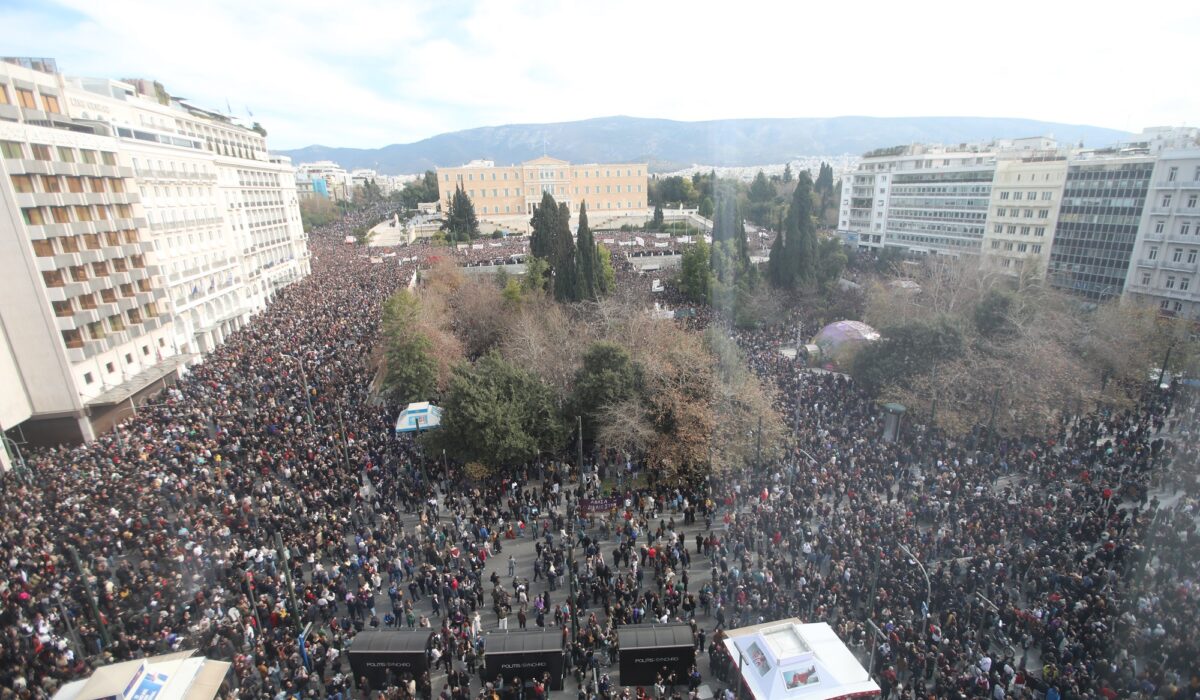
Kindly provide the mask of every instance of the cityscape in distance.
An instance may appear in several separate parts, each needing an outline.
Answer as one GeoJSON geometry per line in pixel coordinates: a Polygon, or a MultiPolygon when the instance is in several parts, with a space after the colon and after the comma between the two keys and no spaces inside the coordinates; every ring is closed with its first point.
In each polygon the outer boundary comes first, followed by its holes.
{"type": "Polygon", "coordinates": [[[927,4],[632,3],[421,2],[92,4],[54,0],[0,5],[10,41],[0,64],[0,700],[1118,700],[1200,699],[1200,339],[1200,99],[1185,80],[1200,12],[1154,0],[1132,13],[1026,2],[947,8],[927,4]]]}

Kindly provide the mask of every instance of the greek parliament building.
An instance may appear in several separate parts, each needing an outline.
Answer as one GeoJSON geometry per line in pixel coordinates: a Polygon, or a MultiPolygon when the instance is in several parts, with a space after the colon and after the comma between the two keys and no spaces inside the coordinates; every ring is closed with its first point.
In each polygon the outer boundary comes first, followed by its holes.
{"type": "Polygon", "coordinates": [[[52,59],[0,59],[0,300],[0,390],[1,469],[21,444],[88,441],[126,417],[264,308],[279,290],[309,273],[309,254],[299,215],[294,172],[288,159],[269,155],[263,131],[173,97],[154,82],[63,77],[52,59]]]}
{"type": "Polygon", "coordinates": [[[549,192],[559,203],[566,202],[574,216],[586,202],[590,225],[646,218],[647,209],[648,169],[646,163],[574,164],[559,159],[543,156],[517,165],[499,166],[488,160],[476,160],[460,167],[438,168],[437,174],[442,211],[447,211],[455,189],[461,186],[473,203],[477,217],[484,224],[491,223],[525,230],[535,207],[541,202],[543,193],[549,192]]]}

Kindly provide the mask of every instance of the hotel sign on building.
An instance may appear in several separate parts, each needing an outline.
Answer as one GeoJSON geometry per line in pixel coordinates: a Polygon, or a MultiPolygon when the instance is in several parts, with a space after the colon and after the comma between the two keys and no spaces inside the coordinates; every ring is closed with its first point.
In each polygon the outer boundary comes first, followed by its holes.
{"type": "Polygon", "coordinates": [[[647,163],[577,164],[544,156],[517,165],[497,166],[492,161],[476,160],[460,167],[438,168],[437,173],[442,210],[447,211],[455,189],[461,186],[473,203],[477,215],[481,217],[528,216],[540,202],[544,193],[549,192],[559,203],[566,202],[572,212],[578,212],[581,204],[586,203],[589,212],[630,213],[644,211],[647,206],[648,172],[647,163]]]}

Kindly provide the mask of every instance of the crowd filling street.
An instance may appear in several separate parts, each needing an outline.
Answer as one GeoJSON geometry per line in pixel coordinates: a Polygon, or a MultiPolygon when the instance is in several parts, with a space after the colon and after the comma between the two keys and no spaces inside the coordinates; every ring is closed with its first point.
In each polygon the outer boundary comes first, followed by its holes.
{"type": "MultiPolygon", "coordinates": [[[[583,465],[547,459],[481,483],[394,433],[395,410],[371,399],[369,370],[382,304],[427,258],[457,254],[418,243],[377,264],[344,237],[391,214],[381,207],[351,213],[311,235],[312,275],[280,291],[268,308],[117,430],[86,446],[30,451],[27,470],[3,474],[0,507],[0,698],[44,698],[101,664],[189,648],[233,663],[235,696],[534,700],[545,696],[698,698],[702,684],[732,699],[738,670],[718,643],[728,629],[792,616],[829,623],[874,674],[885,698],[1199,698],[1200,563],[1195,398],[1186,388],[1148,389],[1142,404],[1128,410],[1064,417],[1050,440],[978,432],[956,439],[908,422],[895,443],[883,440],[883,411],[843,375],[808,371],[778,351],[817,321],[798,310],[793,323],[733,334],[755,372],[777,389],[781,412],[793,430],[783,459],[688,485],[662,483],[636,456],[586,455],[583,465]],[[622,687],[614,665],[622,626],[657,621],[690,624],[698,663],[686,676],[665,674],[651,687],[622,687]],[[567,692],[488,677],[483,671],[489,632],[542,627],[561,635],[567,654],[567,692]],[[358,632],[386,628],[429,629],[431,671],[380,688],[350,673],[346,650],[358,632]],[[583,512],[581,498],[615,496],[609,512],[583,512]],[[310,622],[313,627],[301,651],[296,630],[310,622]]],[[[516,241],[492,248],[487,241],[464,261],[525,251],[516,241]]],[[[618,263],[619,284],[646,281],[618,263]]],[[[705,309],[694,309],[688,324],[707,324],[705,309]]]]}

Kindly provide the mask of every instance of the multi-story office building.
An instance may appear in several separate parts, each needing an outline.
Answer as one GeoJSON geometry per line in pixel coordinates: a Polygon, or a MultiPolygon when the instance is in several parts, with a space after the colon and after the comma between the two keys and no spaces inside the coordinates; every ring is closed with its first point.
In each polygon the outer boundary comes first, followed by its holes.
{"type": "Polygon", "coordinates": [[[318,161],[310,163],[302,163],[297,166],[298,176],[306,178],[313,183],[316,193],[336,201],[349,201],[352,191],[352,176],[338,164],[331,161],[318,161]]]}
{"type": "Polygon", "coordinates": [[[134,170],[156,255],[169,293],[170,312],[175,320],[177,349],[196,356],[210,351],[263,307],[279,288],[309,273],[306,239],[299,216],[295,177],[288,159],[268,155],[264,136],[221,115],[168,97],[159,90],[150,91],[144,82],[70,78],[65,81],[66,103],[74,116],[107,124],[119,142],[120,155],[134,170]]]}
{"type": "MultiPolygon", "coordinates": [[[[4,284],[13,287],[1,313],[15,366],[29,400],[26,437],[48,441],[88,439],[130,411],[130,403],[218,344],[270,300],[277,290],[309,272],[308,251],[298,211],[294,172],[288,159],[268,155],[262,130],[244,127],[225,117],[170,97],[159,85],[146,82],[63,78],[51,60],[14,59],[0,62],[0,138],[3,142],[5,211],[0,213],[0,227],[13,227],[17,235],[3,237],[4,284]],[[26,332],[27,328],[55,330],[46,333],[26,332]],[[41,275],[29,282],[29,268],[41,275]]],[[[0,428],[12,428],[10,416],[24,413],[0,404],[0,428]]]]}
{"type": "Polygon", "coordinates": [[[1060,208],[1047,267],[1047,278],[1052,286],[1094,301],[1103,301],[1122,294],[1141,220],[1155,158],[1141,149],[1106,149],[1099,151],[1078,153],[1068,162],[1060,208]]]}
{"type": "Polygon", "coordinates": [[[955,255],[980,253],[983,238],[996,156],[993,145],[928,146],[919,144],[873,151],[865,154],[857,169],[843,185],[839,219],[839,231],[844,239],[864,247],[878,248],[888,245],[900,247],[912,252],[955,255]]]}
{"type": "Polygon", "coordinates": [[[125,404],[153,391],[176,370],[180,360],[174,349],[172,324],[153,249],[132,168],[119,161],[120,143],[104,125],[74,118],[65,112],[63,86],[49,61],[25,66],[0,61],[0,92],[19,98],[0,107],[0,299],[0,340],[0,375],[5,381],[0,411],[1,428],[9,432],[18,421],[21,439],[48,442],[88,439],[109,426],[123,412],[125,404]]]}
{"type": "Polygon", "coordinates": [[[472,201],[477,216],[494,220],[519,217],[527,220],[546,192],[552,194],[559,203],[566,202],[573,213],[585,202],[590,216],[616,213],[643,214],[647,208],[648,172],[646,163],[604,164],[572,164],[566,161],[543,156],[517,165],[496,167],[493,161],[477,160],[460,167],[437,169],[437,176],[442,210],[447,211],[456,188],[461,187],[472,201]]]}
{"type": "Polygon", "coordinates": [[[1127,293],[1131,299],[1157,306],[1162,312],[1194,320],[1200,320],[1200,276],[1197,269],[1200,264],[1200,147],[1165,151],[1159,155],[1150,178],[1148,202],[1143,209],[1139,230],[1125,284],[1127,293]]]}
{"type": "Polygon", "coordinates": [[[1010,152],[1000,154],[993,181],[982,251],[982,265],[987,269],[1014,276],[1029,275],[1041,278],[1047,268],[1067,171],[1067,156],[1065,151],[1047,150],[1029,154],[1010,152]]]}

